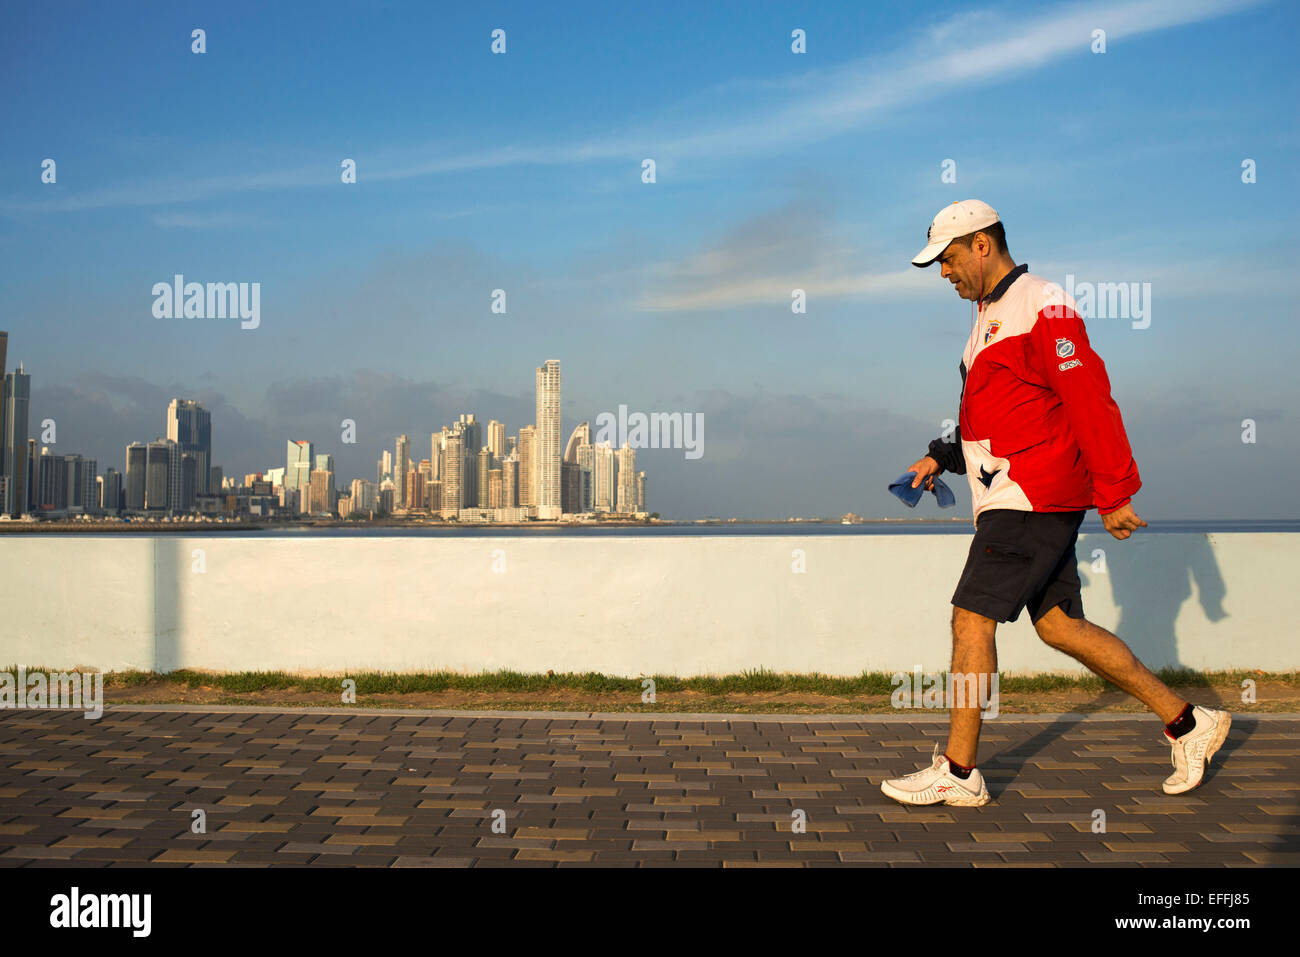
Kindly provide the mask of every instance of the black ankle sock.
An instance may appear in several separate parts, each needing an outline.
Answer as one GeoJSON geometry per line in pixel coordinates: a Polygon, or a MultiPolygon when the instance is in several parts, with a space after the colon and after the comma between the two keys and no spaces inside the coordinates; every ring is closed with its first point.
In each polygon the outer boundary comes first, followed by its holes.
{"type": "Polygon", "coordinates": [[[949,763],[950,772],[956,777],[964,780],[969,778],[971,773],[974,769],[974,766],[968,768],[958,764],[945,755],[949,763]]]}
{"type": "Polygon", "coordinates": [[[1176,719],[1165,727],[1174,738],[1179,738],[1195,728],[1196,721],[1192,705],[1188,703],[1176,719]]]}

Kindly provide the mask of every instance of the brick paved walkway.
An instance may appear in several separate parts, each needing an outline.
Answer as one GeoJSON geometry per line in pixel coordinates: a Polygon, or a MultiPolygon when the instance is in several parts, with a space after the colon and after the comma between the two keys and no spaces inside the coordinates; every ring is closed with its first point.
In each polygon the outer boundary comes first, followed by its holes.
{"type": "Polygon", "coordinates": [[[78,712],[0,711],[0,866],[163,864],[406,866],[703,865],[1061,866],[1120,865],[1252,866],[1300,864],[1300,716],[1238,716],[1205,786],[1186,796],[1168,797],[1159,788],[1171,767],[1153,718],[1004,716],[984,726],[981,764],[995,802],[983,808],[905,808],[880,794],[879,781],[927,765],[934,742],[947,736],[944,722],[874,718],[561,716],[370,712],[135,710],[117,708],[92,722],[78,712]],[[191,833],[192,811],[206,813],[206,833],[191,833]],[[1093,833],[1094,810],[1105,812],[1106,833],[1093,833]],[[806,831],[791,831],[796,810],[806,815],[806,831]]]}

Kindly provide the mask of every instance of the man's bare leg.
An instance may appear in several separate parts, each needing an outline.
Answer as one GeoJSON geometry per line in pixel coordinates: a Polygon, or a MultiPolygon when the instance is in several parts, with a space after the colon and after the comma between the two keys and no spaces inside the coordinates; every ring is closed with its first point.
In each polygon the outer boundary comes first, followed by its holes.
{"type": "Polygon", "coordinates": [[[1187,704],[1147,668],[1116,635],[1084,619],[1072,619],[1058,606],[1051,609],[1035,623],[1035,629],[1044,642],[1083,663],[1087,668],[1141,701],[1166,724],[1174,722],[1187,704]]]}
{"type": "MultiPolygon", "coordinates": [[[[956,675],[993,675],[997,669],[995,637],[997,623],[994,619],[954,606],[952,619],[953,645],[951,672],[956,675]]],[[[965,767],[975,767],[982,720],[977,694],[973,707],[950,707],[950,731],[946,753],[948,759],[965,767]]],[[[992,678],[977,677],[978,687],[992,687],[992,678]]]]}

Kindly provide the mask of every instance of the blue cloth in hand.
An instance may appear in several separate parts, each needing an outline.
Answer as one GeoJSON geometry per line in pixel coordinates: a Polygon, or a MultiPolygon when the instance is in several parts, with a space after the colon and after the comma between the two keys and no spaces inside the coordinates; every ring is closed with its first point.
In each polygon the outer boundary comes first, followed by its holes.
{"type": "MultiPolygon", "coordinates": [[[[914,508],[922,498],[925,482],[913,489],[912,484],[916,476],[916,472],[910,471],[889,485],[889,491],[894,494],[910,508],[914,508]]],[[[933,492],[937,499],[940,508],[946,508],[955,505],[955,497],[951,489],[936,476],[933,476],[933,492]]]]}

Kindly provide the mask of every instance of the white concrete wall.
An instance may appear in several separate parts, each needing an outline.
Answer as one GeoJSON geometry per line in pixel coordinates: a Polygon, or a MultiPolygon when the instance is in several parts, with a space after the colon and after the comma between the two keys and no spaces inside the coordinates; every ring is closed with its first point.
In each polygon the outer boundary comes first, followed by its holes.
{"type": "MultiPolygon", "coordinates": [[[[221,671],[280,670],[313,673],[428,670],[593,671],[626,676],[723,674],[758,668],[839,675],[948,666],[951,597],[971,540],[965,535],[397,538],[157,536],[96,534],[74,537],[0,536],[0,664],[169,671],[181,667],[221,671]],[[194,549],[203,550],[206,571],[194,571],[194,549]],[[807,571],[795,574],[796,550],[802,550],[807,571]],[[498,548],[505,571],[492,570],[498,548]]],[[[1299,669],[1300,534],[1163,534],[1145,531],[1123,543],[1103,533],[1080,536],[1078,549],[1087,617],[1121,635],[1150,667],[1288,670],[1299,669]],[[1093,571],[1093,549],[1105,549],[1106,572],[1093,571]]],[[[1080,672],[1078,664],[1039,642],[1025,614],[999,629],[999,662],[1004,673],[1080,672]]]]}

